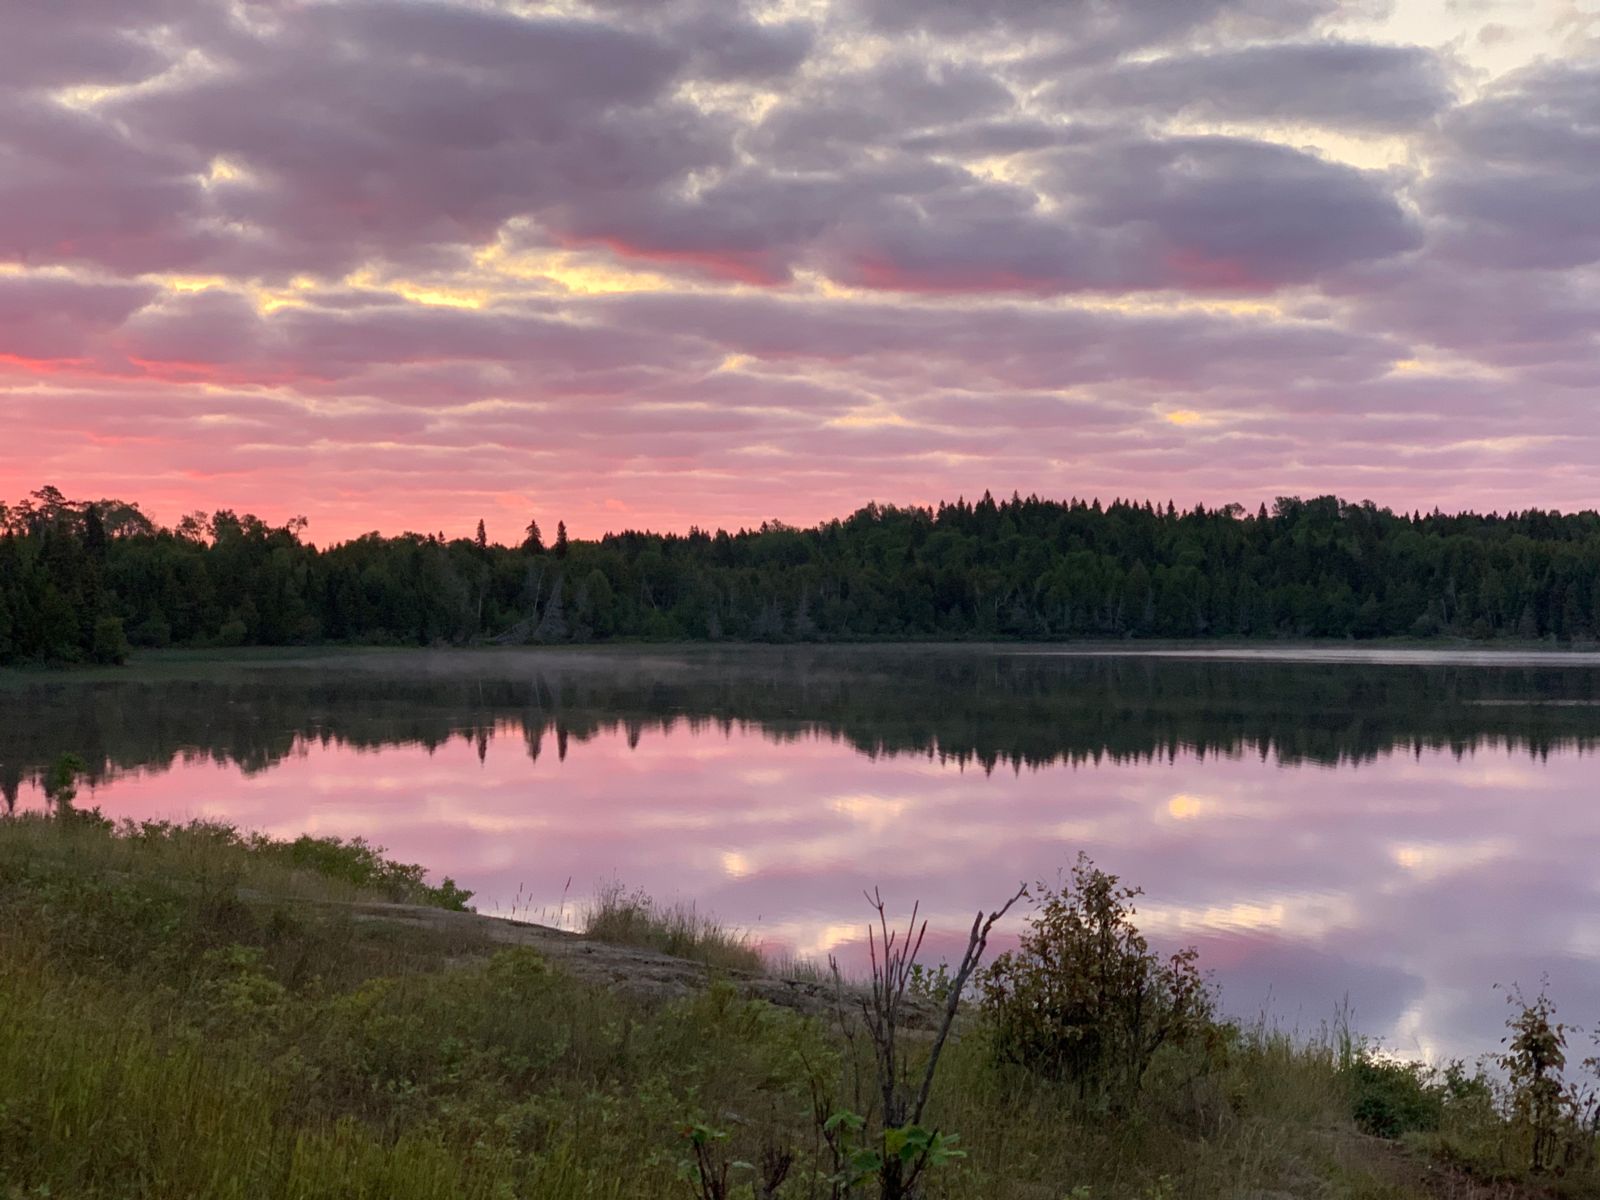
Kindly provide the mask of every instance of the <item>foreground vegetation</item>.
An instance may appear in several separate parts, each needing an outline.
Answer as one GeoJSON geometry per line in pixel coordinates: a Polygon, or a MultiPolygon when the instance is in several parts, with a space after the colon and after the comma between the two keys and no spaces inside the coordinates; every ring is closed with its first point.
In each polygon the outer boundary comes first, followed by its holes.
{"type": "Polygon", "coordinates": [[[171,529],[156,526],[133,503],[73,501],[47,486],[0,512],[0,662],[120,662],[131,645],[239,646],[350,642],[397,645],[483,640],[553,643],[612,639],[800,640],[1128,637],[1501,637],[1591,641],[1600,635],[1600,513],[1405,514],[1328,497],[1279,499],[1270,511],[1157,505],[990,497],[925,508],[869,507],[806,530],[768,523],[755,530],[667,535],[628,531],[592,541],[568,540],[563,526],[548,546],[534,521],[503,546],[484,530],[364,537],[322,550],[304,542],[304,519],[277,525],[226,510],[191,515],[171,529]]]}
{"type": "Polygon", "coordinates": [[[641,890],[628,891],[619,881],[601,886],[591,904],[582,913],[581,931],[586,937],[605,942],[635,946],[729,970],[762,971],[766,965],[761,954],[746,934],[726,928],[688,903],[663,904],[641,890]]]}
{"type": "MultiPolygon", "coordinates": [[[[1163,960],[1147,948],[1131,921],[1135,893],[1083,860],[1063,889],[1039,888],[1024,942],[984,970],[973,958],[931,970],[917,961],[920,926],[877,925],[873,978],[839,990],[836,1011],[807,1016],[742,996],[740,957],[690,997],[654,1001],[581,981],[530,949],[496,949],[481,920],[405,926],[343,900],[396,900],[461,908],[468,894],[359,842],[304,838],[284,843],[211,824],[110,824],[62,805],[57,815],[0,820],[0,1196],[23,1197],[422,1197],[951,1198],[1402,1197],[1428,1194],[1429,1171],[1379,1138],[1405,1138],[1475,1174],[1579,1195],[1595,1192],[1594,1129],[1582,1097],[1560,1075],[1564,1033],[1539,1001],[1516,1007],[1504,1085],[1457,1067],[1441,1074],[1387,1060],[1337,1032],[1309,1042],[1219,1019],[1192,955],[1163,960]]],[[[590,913],[591,934],[723,955],[738,936],[618,890],[590,913]]]]}

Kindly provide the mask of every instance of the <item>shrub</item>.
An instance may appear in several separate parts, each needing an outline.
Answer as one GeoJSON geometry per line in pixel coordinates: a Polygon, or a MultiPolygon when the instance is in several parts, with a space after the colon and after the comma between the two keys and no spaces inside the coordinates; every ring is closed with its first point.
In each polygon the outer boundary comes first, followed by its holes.
{"type": "Polygon", "coordinates": [[[42,788],[46,797],[54,807],[63,812],[68,810],[78,791],[77,781],[88,770],[87,765],[81,757],[72,753],[64,753],[57,756],[43,775],[42,788]]]}
{"type": "Polygon", "coordinates": [[[1164,960],[1150,949],[1132,921],[1138,888],[1121,886],[1117,877],[1099,870],[1086,855],[1080,854],[1067,887],[1057,890],[1038,884],[1035,910],[1017,951],[1000,956],[983,979],[983,1005],[992,1022],[996,1055],[1040,1074],[1077,1084],[1081,1099],[1099,1098],[1119,1107],[1136,1096],[1152,1058],[1163,1045],[1188,1043],[1211,1027],[1212,996],[1198,969],[1196,953],[1191,947],[1164,960]]]}
{"type": "Polygon", "coordinates": [[[1407,1132],[1435,1130],[1440,1126],[1447,1090],[1435,1081],[1432,1073],[1425,1065],[1385,1058],[1364,1049],[1355,1054],[1343,1070],[1351,1090],[1351,1112],[1359,1127],[1366,1132],[1386,1139],[1397,1139],[1407,1132]]]}
{"type": "Polygon", "coordinates": [[[252,850],[283,856],[294,866],[314,871],[326,877],[344,881],[359,889],[382,892],[397,902],[421,903],[464,912],[473,893],[457,886],[452,878],[446,876],[439,885],[428,885],[425,870],[421,865],[401,863],[385,857],[386,847],[371,844],[361,837],[346,839],[331,836],[317,837],[303,835],[288,843],[278,842],[253,834],[249,840],[252,850]]]}
{"type": "Polygon", "coordinates": [[[1554,1005],[1542,990],[1531,1002],[1514,986],[1506,998],[1515,1011],[1507,1021],[1506,1051],[1497,1061],[1507,1076],[1511,1125],[1526,1136],[1529,1168],[1536,1173],[1553,1168],[1574,1155],[1584,1137],[1578,1127],[1579,1099],[1564,1081],[1567,1026],[1555,1020],[1554,1005]]]}
{"type": "Polygon", "coordinates": [[[388,859],[384,847],[356,838],[302,836],[290,842],[239,830],[226,822],[203,820],[181,823],[159,820],[110,822],[94,810],[81,811],[70,806],[87,765],[76,755],[61,755],[44,775],[43,786],[58,815],[10,819],[0,856],[38,871],[52,864],[80,873],[92,863],[101,869],[91,878],[120,878],[135,864],[142,876],[168,881],[180,879],[227,891],[241,884],[257,890],[301,892],[304,884],[333,884],[311,888],[321,898],[331,890],[341,899],[382,897],[394,901],[465,911],[472,894],[447,877],[435,886],[421,866],[388,859]]]}
{"type": "Polygon", "coordinates": [[[94,662],[101,664],[120,665],[126,661],[130,648],[121,619],[114,616],[105,616],[96,620],[93,629],[91,656],[94,662]]]}
{"type": "Polygon", "coordinates": [[[165,619],[158,615],[153,615],[134,627],[129,636],[133,644],[143,647],[162,648],[168,646],[172,640],[172,627],[165,619]]]}

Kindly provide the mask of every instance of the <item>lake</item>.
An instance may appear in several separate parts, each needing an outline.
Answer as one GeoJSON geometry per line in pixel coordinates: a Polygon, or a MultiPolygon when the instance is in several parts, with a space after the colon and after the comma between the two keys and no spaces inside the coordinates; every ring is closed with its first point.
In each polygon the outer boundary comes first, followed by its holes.
{"type": "Polygon", "coordinates": [[[1137,919],[1158,946],[1197,945],[1230,1011],[1313,1031],[1347,999],[1358,1029],[1409,1055],[1474,1057],[1497,1046],[1506,1004],[1494,985],[1549,983],[1566,1020],[1592,1025],[1600,1015],[1600,826],[1595,751],[1600,742],[1600,655],[1303,650],[1092,651],[1011,646],[725,647],[308,653],[304,656],[158,656],[119,674],[9,675],[0,690],[0,792],[13,810],[41,807],[38,773],[58,753],[74,751],[91,764],[80,801],[114,817],[213,817],[277,834],[361,835],[476,890],[479,910],[548,920],[566,918],[606,880],[694,903],[784,953],[861,962],[866,888],[878,887],[896,911],[920,900],[936,960],[972,919],[1027,880],[1055,880],[1080,851],[1145,890],[1137,919]]]}

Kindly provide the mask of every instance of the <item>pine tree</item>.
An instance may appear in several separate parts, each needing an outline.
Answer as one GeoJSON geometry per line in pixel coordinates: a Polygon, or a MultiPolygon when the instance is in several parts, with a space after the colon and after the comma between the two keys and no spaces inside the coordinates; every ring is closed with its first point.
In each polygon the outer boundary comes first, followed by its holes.
{"type": "Polygon", "coordinates": [[[480,518],[477,524],[475,539],[477,545],[480,550],[487,550],[488,544],[485,525],[484,521],[480,518]]]}
{"type": "Polygon", "coordinates": [[[568,550],[568,537],[564,521],[558,521],[557,533],[553,548],[554,554],[558,557],[564,557],[568,550]]]}
{"type": "Polygon", "coordinates": [[[83,538],[85,548],[96,562],[104,559],[107,543],[107,533],[98,506],[90,504],[84,509],[83,538]]]}
{"type": "Polygon", "coordinates": [[[531,553],[541,553],[545,550],[541,531],[536,519],[530,519],[525,531],[525,538],[521,547],[524,552],[531,553]]]}

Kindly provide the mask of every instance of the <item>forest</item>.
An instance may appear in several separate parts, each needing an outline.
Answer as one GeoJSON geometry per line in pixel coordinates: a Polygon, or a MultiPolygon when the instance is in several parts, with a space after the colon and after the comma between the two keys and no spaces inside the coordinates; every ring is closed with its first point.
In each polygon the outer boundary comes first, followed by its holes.
{"type": "Polygon", "coordinates": [[[303,517],[277,524],[228,510],[188,516],[170,529],[151,521],[134,502],[72,500],[45,486],[13,505],[0,503],[0,664],[121,663],[133,647],[339,644],[442,645],[691,640],[787,642],[946,639],[1245,639],[1498,638],[1588,642],[1600,637],[1600,512],[1406,513],[1331,497],[1283,498],[1252,513],[1238,504],[1182,510],[1149,502],[982,498],[927,507],[869,506],[809,529],[769,521],[754,529],[676,534],[623,531],[592,540],[570,539],[562,523],[548,545],[535,519],[513,546],[490,541],[481,521],[473,535],[374,533],[323,548],[308,541],[303,517]]]}

